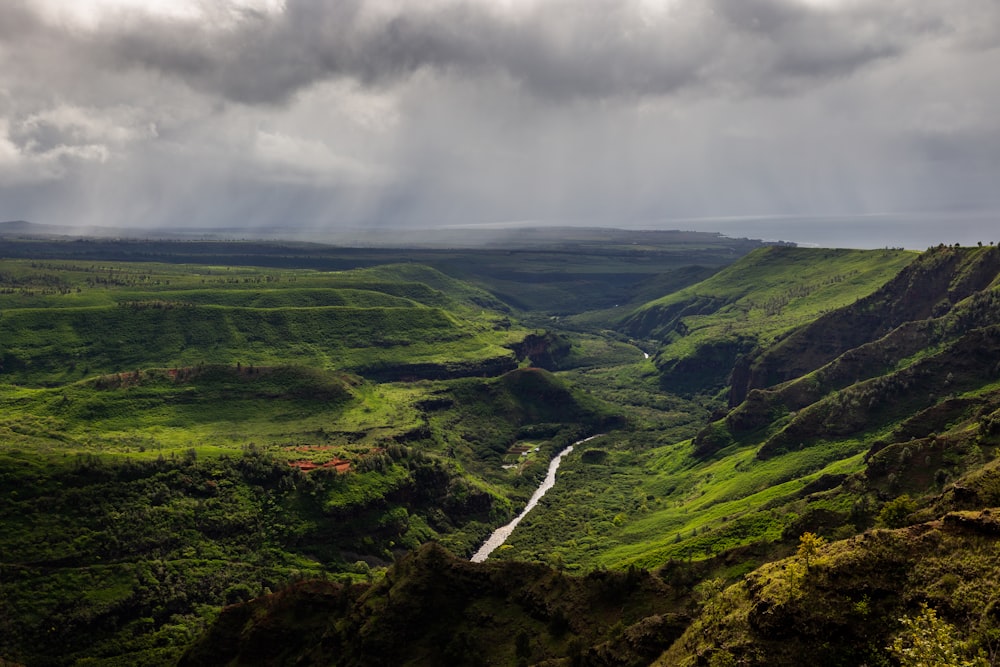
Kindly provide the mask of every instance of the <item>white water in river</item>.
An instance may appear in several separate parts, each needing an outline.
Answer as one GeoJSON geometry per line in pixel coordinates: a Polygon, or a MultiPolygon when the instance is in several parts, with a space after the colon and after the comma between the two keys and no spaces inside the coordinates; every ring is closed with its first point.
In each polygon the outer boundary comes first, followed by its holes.
{"type": "Polygon", "coordinates": [[[484,562],[490,554],[507,540],[519,522],[534,508],[545,493],[553,487],[555,483],[556,472],[563,457],[573,451],[574,446],[584,443],[599,436],[595,435],[578,441],[569,446],[551,460],[546,477],[542,483],[536,490],[521,513],[509,523],[495,530],[492,534],[472,557],[471,562],[484,562]]]}

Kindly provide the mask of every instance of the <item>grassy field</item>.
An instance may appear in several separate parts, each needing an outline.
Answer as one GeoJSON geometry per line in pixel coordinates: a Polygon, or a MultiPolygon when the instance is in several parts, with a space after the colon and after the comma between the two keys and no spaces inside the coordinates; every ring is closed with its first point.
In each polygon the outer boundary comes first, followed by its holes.
{"type": "Polygon", "coordinates": [[[181,367],[208,364],[276,365],[293,364],[322,369],[362,372],[398,365],[441,367],[441,374],[474,372],[478,364],[514,367],[514,354],[504,346],[517,341],[525,334],[511,327],[503,305],[490,295],[426,267],[405,265],[332,273],[303,270],[292,271],[163,265],[52,263],[0,260],[0,380],[18,384],[50,385],[102,374],[149,367],[181,367]]]}

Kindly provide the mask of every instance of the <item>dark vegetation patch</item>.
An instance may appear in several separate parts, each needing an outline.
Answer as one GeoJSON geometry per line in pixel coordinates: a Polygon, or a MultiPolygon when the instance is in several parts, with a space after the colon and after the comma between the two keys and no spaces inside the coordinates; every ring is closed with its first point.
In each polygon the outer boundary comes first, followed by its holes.
{"type": "Polygon", "coordinates": [[[204,625],[206,609],[254,597],[295,579],[331,571],[358,572],[355,562],[388,563],[398,549],[413,548],[437,531],[448,532],[473,522],[492,521],[493,498],[469,486],[453,468],[398,445],[382,454],[354,458],[354,471],[340,474],[321,469],[305,474],[283,460],[250,448],[238,456],[201,460],[192,453],[178,458],[106,463],[95,457],[83,457],[27,475],[15,456],[0,457],[5,492],[0,501],[0,519],[4,523],[3,608],[7,626],[0,652],[31,664],[72,664],[78,657],[126,656],[143,663],[167,661],[204,625]]]}
{"type": "Polygon", "coordinates": [[[458,560],[435,545],[427,545],[392,566],[383,580],[373,585],[346,587],[335,583],[307,582],[264,598],[226,609],[216,624],[182,659],[180,665],[254,664],[294,664],[303,657],[312,662],[335,656],[340,665],[396,664],[401,665],[434,664],[480,665],[532,664],[567,656],[576,664],[644,665],[657,656],[661,646],[680,635],[686,619],[670,586],[645,570],[597,571],[582,577],[569,576],[544,566],[513,563],[472,564],[458,560]]]}

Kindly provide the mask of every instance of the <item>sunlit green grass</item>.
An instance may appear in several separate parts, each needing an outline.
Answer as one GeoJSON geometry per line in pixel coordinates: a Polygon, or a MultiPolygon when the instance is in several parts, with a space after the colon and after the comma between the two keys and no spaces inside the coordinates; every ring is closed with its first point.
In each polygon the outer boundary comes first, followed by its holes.
{"type": "Polygon", "coordinates": [[[298,365],[324,369],[379,370],[398,365],[431,364],[476,364],[514,357],[506,346],[521,339],[525,332],[512,327],[499,302],[488,293],[419,265],[399,265],[339,272],[117,263],[104,265],[79,262],[54,263],[0,260],[0,380],[32,385],[65,383],[99,374],[153,367],[181,367],[201,364],[298,365]]]}
{"type": "Polygon", "coordinates": [[[916,257],[917,253],[891,250],[844,250],[772,247],[758,250],[701,282],[643,305],[626,320],[626,325],[640,335],[664,339],[666,343],[659,353],[660,358],[682,358],[692,355],[700,345],[749,337],[764,346],[791,329],[813,319],[820,314],[849,304],[877,289],[916,257]]]}
{"type": "Polygon", "coordinates": [[[609,453],[603,464],[587,464],[576,451],[564,461],[558,484],[513,535],[501,557],[535,559],[552,552],[575,568],[638,566],[656,568],[673,559],[702,559],[746,544],[780,541],[784,530],[796,520],[802,488],[823,475],[855,473],[864,467],[863,457],[869,446],[865,439],[824,442],[765,461],[756,460],[756,445],[731,448],[706,461],[693,458],[690,441],[655,447],[642,453],[609,437],[593,445],[609,453]]]}
{"type": "Polygon", "coordinates": [[[0,450],[29,449],[33,455],[64,456],[85,453],[150,458],[193,449],[205,456],[237,452],[246,445],[273,446],[312,444],[367,444],[413,428],[419,421],[413,404],[426,389],[405,385],[369,385],[351,377],[305,369],[208,367],[201,369],[154,369],[101,377],[56,388],[34,389],[0,384],[0,450]],[[176,379],[187,372],[193,374],[190,380],[176,379]]]}

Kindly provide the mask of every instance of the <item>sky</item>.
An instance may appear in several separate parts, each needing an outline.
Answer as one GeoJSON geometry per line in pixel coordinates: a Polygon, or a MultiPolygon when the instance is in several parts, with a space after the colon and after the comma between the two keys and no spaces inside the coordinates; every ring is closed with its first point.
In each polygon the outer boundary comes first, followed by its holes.
{"type": "Polygon", "coordinates": [[[1000,2],[989,0],[4,0],[0,5],[0,219],[83,226],[338,230],[545,224],[704,230],[828,245],[925,247],[932,243],[1000,240],[1000,2]]]}

